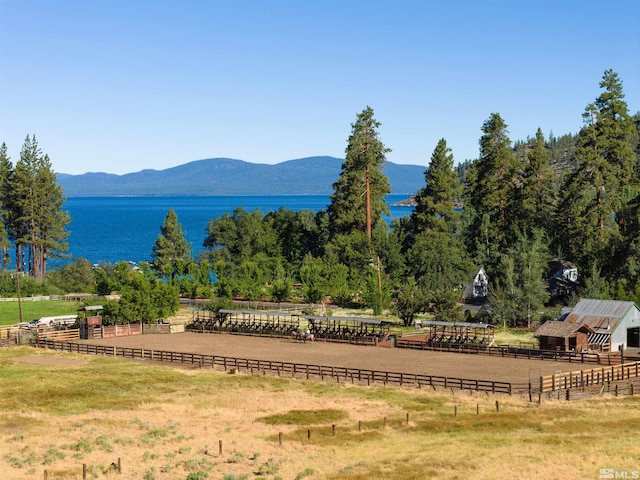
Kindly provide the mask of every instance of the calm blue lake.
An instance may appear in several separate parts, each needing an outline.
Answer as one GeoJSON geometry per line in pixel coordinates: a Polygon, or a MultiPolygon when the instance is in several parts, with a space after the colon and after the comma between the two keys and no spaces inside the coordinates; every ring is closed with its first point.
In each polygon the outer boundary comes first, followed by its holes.
{"type": "MultiPolygon", "coordinates": [[[[73,219],[69,225],[69,252],[73,258],[84,258],[93,263],[105,262],[114,263],[121,261],[147,261],[151,259],[152,247],[160,232],[160,228],[169,209],[174,209],[195,255],[201,251],[209,220],[217,218],[226,212],[230,214],[236,207],[242,207],[249,212],[258,209],[265,214],[283,207],[293,211],[326,209],[329,202],[329,196],[213,196],[209,197],[71,197],[67,199],[64,207],[73,219]]],[[[391,218],[399,218],[412,212],[410,207],[391,207],[391,218]]],[[[407,197],[404,195],[389,195],[386,200],[390,205],[407,197]]]]}

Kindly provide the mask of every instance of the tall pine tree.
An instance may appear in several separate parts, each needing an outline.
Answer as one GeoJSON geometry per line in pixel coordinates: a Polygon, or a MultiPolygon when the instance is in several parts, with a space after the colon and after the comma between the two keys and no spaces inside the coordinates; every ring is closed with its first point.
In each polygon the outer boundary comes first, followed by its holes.
{"type": "Polygon", "coordinates": [[[177,274],[183,274],[192,261],[191,254],[191,245],[185,238],[185,234],[182,229],[182,225],[178,221],[177,213],[171,208],[168,212],[161,227],[158,237],[152,248],[152,255],[154,268],[159,272],[172,278],[177,274]]]}
{"type": "Polygon", "coordinates": [[[70,216],[63,208],[65,198],[61,187],[58,183],[48,155],[43,155],[34,135],[26,137],[20,155],[20,159],[16,164],[11,183],[11,221],[10,234],[15,242],[17,271],[24,271],[42,280],[46,275],[47,262],[50,257],[66,257],[68,232],[66,227],[70,221],[70,216]]]}
{"type": "Polygon", "coordinates": [[[621,240],[620,225],[626,220],[620,213],[624,211],[624,188],[638,186],[638,179],[634,168],[636,164],[637,131],[629,114],[622,89],[622,83],[615,72],[607,69],[599,86],[605,90],[593,103],[587,106],[583,115],[584,125],[579,135],[576,153],[578,168],[566,179],[563,189],[563,199],[559,213],[562,235],[560,246],[585,271],[590,271],[594,265],[601,267],[603,276],[607,278],[616,270],[614,250],[621,240]]]}
{"type": "Polygon", "coordinates": [[[470,219],[468,236],[470,248],[478,263],[483,264],[490,270],[498,264],[500,252],[506,248],[508,239],[512,232],[513,227],[517,166],[506,124],[499,114],[493,113],[484,123],[482,129],[483,134],[480,140],[480,158],[473,163],[465,195],[465,208],[469,208],[470,219]]]}
{"type": "Polygon", "coordinates": [[[432,155],[428,169],[424,173],[426,185],[417,192],[415,196],[416,206],[411,215],[411,221],[416,233],[426,229],[435,229],[442,232],[451,233],[458,229],[459,215],[455,210],[455,202],[459,199],[461,192],[461,187],[454,168],[453,155],[444,138],[441,138],[438,143],[432,155]]]}
{"type": "Polygon", "coordinates": [[[389,180],[381,170],[389,151],[378,137],[379,122],[375,120],[372,107],[366,107],[357,117],[356,122],[352,124],[352,131],[349,137],[340,176],[333,186],[334,193],[330,197],[330,203],[328,210],[332,234],[348,234],[355,231],[364,232],[371,238],[371,231],[384,222],[382,215],[390,213],[385,198],[391,191],[389,180]]]}
{"type": "Polygon", "coordinates": [[[9,229],[11,218],[11,207],[10,203],[11,195],[11,184],[13,172],[13,166],[7,153],[7,147],[4,141],[0,147],[0,242],[2,271],[5,272],[10,262],[9,250],[11,246],[9,238],[9,229]]]}
{"type": "Polygon", "coordinates": [[[527,160],[520,179],[521,184],[517,191],[517,202],[514,220],[520,231],[530,233],[537,229],[542,229],[547,232],[551,232],[557,201],[557,176],[550,166],[550,156],[541,129],[538,129],[533,145],[527,154],[527,160]]]}

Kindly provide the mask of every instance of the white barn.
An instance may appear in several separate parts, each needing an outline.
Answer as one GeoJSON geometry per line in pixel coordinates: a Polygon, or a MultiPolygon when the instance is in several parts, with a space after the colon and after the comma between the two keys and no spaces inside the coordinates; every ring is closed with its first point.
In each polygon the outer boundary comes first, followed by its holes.
{"type": "Polygon", "coordinates": [[[564,322],[587,325],[594,332],[589,334],[589,348],[616,351],[622,348],[626,349],[640,347],[640,309],[634,302],[625,301],[588,299],[581,299],[571,311],[564,318],[564,322]]]}

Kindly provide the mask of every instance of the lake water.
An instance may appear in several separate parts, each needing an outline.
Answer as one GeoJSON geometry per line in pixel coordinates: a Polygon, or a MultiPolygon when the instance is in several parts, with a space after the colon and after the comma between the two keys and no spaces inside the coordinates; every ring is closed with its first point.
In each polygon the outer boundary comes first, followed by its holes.
{"type": "MultiPolygon", "coordinates": [[[[68,211],[72,219],[69,225],[69,252],[73,258],[84,258],[93,263],[105,262],[114,263],[121,261],[147,261],[151,259],[152,247],[157,238],[166,215],[170,208],[174,209],[182,226],[187,241],[191,243],[194,256],[203,250],[202,245],[206,236],[206,229],[210,219],[214,219],[225,213],[231,214],[235,208],[241,207],[250,212],[257,208],[264,214],[282,207],[293,211],[326,209],[329,203],[329,196],[219,196],[199,197],[71,197],[66,200],[64,209],[68,211]]],[[[401,217],[412,212],[410,207],[391,207],[391,219],[401,217]]],[[[390,205],[406,198],[406,195],[389,195],[386,200],[390,205]]]]}

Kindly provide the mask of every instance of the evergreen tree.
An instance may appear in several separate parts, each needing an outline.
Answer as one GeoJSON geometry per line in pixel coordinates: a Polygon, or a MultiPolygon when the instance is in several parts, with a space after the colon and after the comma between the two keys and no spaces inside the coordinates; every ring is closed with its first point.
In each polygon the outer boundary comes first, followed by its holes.
{"type": "Polygon", "coordinates": [[[472,170],[469,174],[469,183],[465,192],[465,208],[469,208],[470,221],[468,235],[471,248],[477,262],[485,265],[490,270],[498,265],[499,255],[507,246],[507,240],[513,226],[515,189],[517,169],[506,124],[499,114],[493,112],[482,128],[483,135],[480,140],[480,158],[474,162],[472,170]]]}
{"type": "Polygon", "coordinates": [[[177,274],[183,274],[192,260],[191,256],[192,252],[190,243],[186,239],[182,226],[178,221],[177,213],[171,208],[168,212],[160,229],[160,233],[152,248],[152,257],[155,270],[174,279],[177,274]]]}
{"type": "Polygon", "coordinates": [[[447,233],[432,229],[424,231],[417,235],[411,248],[406,252],[405,258],[408,274],[415,279],[430,297],[429,292],[434,292],[438,289],[444,288],[453,290],[466,281],[469,272],[472,268],[468,261],[460,236],[447,233]]]}
{"type": "Polygon", "coordinates": [[[438,143],[432,155],[428,169],[424,173],[426,185],[417,192],[415,196],[416,206],[411,215],[411,220],[415,234],[427,229],[436,229],[443,232],[453,233],[457,230],[459,215],[455,210],[455,203],[461,193],[461,187],[454,168],[454,162],[451,149],[447,147],[446,141],[443,137],[438,143]]]}
{"type": "Polygon", "coordinates": [[[7,153],[7,147],[4,141],[0,147],[0,248],[2,251],[2,272],[5,272],[10,262],[9,250],[11,246],[9,238],[9,230],[11,219],[11,187],[13,171],[13,166],[7,153]]]}
{"type": "Polygon", "coordinates": [[[500,277],[496,278],[490,283],[488,291],[488,299],[494,311],[494,318],[497,322],[501,322],[504,328],[511,326],[515,326],[517,319],[520,314],[519,309],[522,293],[517,284],[517,278],[515,262],[513,258],[508,255],[501,256],[499,267],[500,277]]]}
{"type": "Polygon", "coordinates": [[[377,129],[381,124],[374,119],[373,108],[367,107],[357,117],[356,121],[352,126],[352,132],[349,138],[344,160],[339,178],[333,185],[334,192],[331,196],[328,209],[331,231],[333,235],[350,233],[355,231],[366,232],[370,239],[373,231],[383,221],[382,214],[390,214],[384,197],[391,192],[388,178],[381,172],[386,156],[390,149],[386,148],[378,137],[377,129]]]}
{"type": "Polygon", "coordinates": [[[530,233],[535,229],[541,228],[547,232],[551,232],[557,202],[556,198],[557,192],[556,188],[557,176],[550,166],[550,156],[541,129],[538,128],[533,146],[527,155],[527,161],[521,177],[521,185],[518,192],[515,221],[521,231],[530,233]]]}
{"type": "Polygon", "coordinates": [[[600,265],[605,278],[611,275],[615,270],[613,253],[621,239],[620,224],[626,220],[620,214],[624,209],[622,193],[625,186],[638,186],[638,175],[634,170],[636,162],[637,131],[629,114],[622,90],[622,83],[615,72],[607,69],[600,84],[604,91],[593,104],[588,105],[583,116],[585,124],[580,132],[576,152],[578,167],[566,180],[563,189],[563,199],[558,217],[562,221],[560,230],[564,235],[560,244],[574,261],[584,270],[591,270],[594,264],[600,265]]]}
{"type": "Polygon", "coordinates": [[[48,156],[42,154],[35,137],[27,136],[22,148],[19,160],[16,164],[11,184],[11,222],[10,233],[15,242],[16,252],[16,266],[18,271],[26,271],[37,278],[44,279],[48,257],[66,257],[65,253],[68,248],[66,227],[70,221],[68,213],[62,210],[65,199],[62,189],[58,184],[48,156]]]}
{"type": "Polygon", "coordinates": [[[530,328],[531,323],[539,318],[539,315],[550,296],[544,281],[547,270],[549,254],[543,231],[536,228],[530,235],[522,234],[518,238],[510,253],[515,258],[516,268],[519,273],[518,282],[521,292],[519,309],[522,317],[527,319],[527,323],[530,328]]]}
{"type": "Polygon", "coordinates": [[[616,257],[620,259],[622,263],[621,275],[631,286],[636,285],[640,289],[640,192],[637,196],[628,202],[625,212],[626,223],[623,232],[623,240],[617,253],[616,257]]]}
{"type": "Polygon", "coordinates": [[[500,265],[489,289],[489,296],[492,305],[501,316],[503,323],[515,326],[516,319],[526,319],[529,326],[537,319],[545,303],[549,299],[549,294],[544,283],[544,279],[547,269],[549,254],[542,230],[537,229],[530,235],[517,232],[515,242],[501,258],[500,265]]]}

